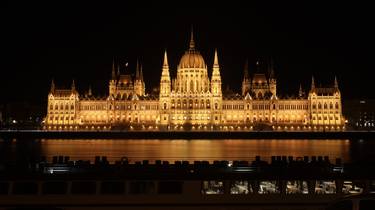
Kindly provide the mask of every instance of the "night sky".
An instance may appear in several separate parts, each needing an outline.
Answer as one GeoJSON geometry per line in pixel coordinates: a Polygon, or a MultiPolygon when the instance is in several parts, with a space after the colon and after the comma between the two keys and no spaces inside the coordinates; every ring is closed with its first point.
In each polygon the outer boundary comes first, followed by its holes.
{"type": "Polygon", "coordinates": [[[373,73],[374,23],[374,14],[370,5],[339,4],[308,4],[276,2],[224,5],[211,2],[209,6],[200,6],[199,2],[194,3],[187,1],[179,5],[158,4],[150,2],[138,5],[122,3],[118,4],[98,4],[90,2],[70,3],[51,1],[40,3],[31,2],[27,3],[3,3],[1,11],[1,31],[2,43],[0,97],[2,103],[14,101],[26,101],[36,104],[45,104],[52,77],[58,87],[70,87],[71,79],[75,79],[78,90],[82,93],[91,85],[94,94],[102,95],[107,94],[113,56],[120,63],[123,71],[134,72],[136,58],[142,61],[147,92],[159,85],[164,48],[168,51],[168,57],[172,75],[176,74],[177,65],[181,56],[188,47],[190,29],[193,24],[196,46],[204,57],[211,73],[214,49],[218,49],[224,90],[228,84],[235,91],[240,91],[244,64],[247,57],[250,62],[250,73],[255,72],[254,65],[256,60],[271,56],[275,63],[275,72],[278,79],[278,92],[284,95],[297,94],[300,82],[305,90],[310,87],[311,75],[314,75],[317,84],[332,85],[335,75],[337,75],[344,100],[355,98],[375,98],[373,73]],[[124,69],[126,61],[130,66],[124,69]]]}

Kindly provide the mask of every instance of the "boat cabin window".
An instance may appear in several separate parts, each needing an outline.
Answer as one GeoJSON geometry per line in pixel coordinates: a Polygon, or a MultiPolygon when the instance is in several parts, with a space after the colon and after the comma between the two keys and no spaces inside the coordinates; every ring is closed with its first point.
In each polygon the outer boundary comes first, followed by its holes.
{"type": "Polygon", "coordinates": [[[334,180],[317,180],[315,186],[315,194],[335,194],[336,192],[336,185],[334,180]]]}
{"type": "Polygon", "coordinates": [[[286,194],[308,194],[308,186],[307,181],[297,180],[293,180],[291,181],[287,181],[286,186],[286,194]]]}
{"type": "Polygon", "coordinates": [[[355,181],[344,181],[343,184],[342,188],[342,192],[345,194],[355,194],[362,193],[364,188],[364,184],[363,182],[355,181]]]}
{"type": "Polygon", "coordinates": [[[235,181],[231,182],[230,193],[231,194],[248,194],[253,192],[251,185],[247,180],[237,180],[239,181],[235,181]]]}
{"type": "Polygon", "coordinates": [[[280,193],[279,182],[275,180],[269,180],[265,181],[261,181],[259,182],[259,186],[258,193],[261,194],[273,194],[280,193]]]}
{"type": "Polygon", "coordinates": [[[207,181],[203,181],[202,188],[202,194],[224,194],[224,183],[223,181],[215,180],[211,180],[207,181]]]}

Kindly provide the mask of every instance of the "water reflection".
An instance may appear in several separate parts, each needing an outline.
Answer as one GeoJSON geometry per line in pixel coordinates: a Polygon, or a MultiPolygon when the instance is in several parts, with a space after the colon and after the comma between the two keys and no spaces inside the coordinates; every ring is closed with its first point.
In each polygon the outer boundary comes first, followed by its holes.
{"type": "Polygon", "coordinates": [[[128,157],[130,161],[135,161],[147,159],[152,162],[159,159],[172,161],[177,160],[186,160],[190,161],[199,160],[206,160],[210,161],[217,160],[252,160],[258,155],[265,159],[270,159],[272,155],[301,156],[329,156],[332,161],[339,156],[345,161],[349,160],[349,152],[350,142],[343,140],[246,140],[41,140],[41,153],[49,158],[55,155],[64,155],[69,156],[73,159],[89,159],[93,161],[95,156],[107,156],[109,161],[113,161],[118,160],[124,156],[128,157]]]}
{"type": "Polygon", "coordinates": [[[342,158],[345,162],[350,161],[359,157],[370,157],[373,153],[375,147],[371,140],[363,142],[344,140],[229,140],[126,140],[103,140],[99,139],[91,140],[34,140],[0,141],[0,156],[4,159],[12,159],[29,158],[41,156],[45,156],[50,160],[55,156],[61,155],[68,156],[73,160],[81,159],[94,161],[95,156],[106,156],[110,163],[123,157],[127,157],[132,162],[146,159],[153,163],[156,160],[166,160],[170,161],[181,160],[186,160],[190,161],[199,160],[253,160],[258,154],[263,159],[269,161],[272,156],[292,156],[296,157],[311,156],[329,156],[332,162],[337,158],[342,158]]]}

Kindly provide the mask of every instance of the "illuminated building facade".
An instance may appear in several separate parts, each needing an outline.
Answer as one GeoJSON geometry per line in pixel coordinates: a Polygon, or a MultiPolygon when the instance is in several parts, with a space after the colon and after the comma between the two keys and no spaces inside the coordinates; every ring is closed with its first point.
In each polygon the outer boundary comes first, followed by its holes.
{"type": "Polygon", "coordinates": [[[262,72],[257,61],[257,69],[251,78],[246,63],[245,67],[241,94],[223,94],[218,53],[215,49],[211,77],[209,77],[208,68],[203,57],[196,48],[192,32],[189,47],[181,58],[177,68],[176,78],[171,78],[167,55],[165,51],[161,74],[159,95],[146,94],[142,66],[137,63],[135,76],[120,73],[113,63],[108,96],[99,98],[92,95],[91,90],[84,97],[76,91],[74,80],[70,89],[57,89],[52,81],[50,93],[48,95],[48,102],[47,115],[44,121],[44,129],[112,129],[116,128],[135,129],[192,129],[201,130],[252,129],[257,125],[266,125],[275,129],[344,129],[344,119],[342,115],[341,97],[336,77],[332,87],[324,88],[315,86],[314,78],[312,78],[310,91],[306,94],[300,89],[298,97],[290,98],[279,98],[277,92],[277,82],[272,63],[268,65],[268,73],[262,72]]]}

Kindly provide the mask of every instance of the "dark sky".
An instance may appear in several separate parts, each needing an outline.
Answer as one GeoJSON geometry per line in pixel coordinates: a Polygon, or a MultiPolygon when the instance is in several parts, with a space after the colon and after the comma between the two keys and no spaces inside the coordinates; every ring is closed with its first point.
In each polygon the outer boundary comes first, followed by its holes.
{"type": "Polygon", "coordinates": [[[138,57],[143,64],[147,92],[159,83],[164,48],[168,51],[171,73],[175,75],[176,67],[181,56],[188,47],[190,29],[193,24],[196,45],[204,57],[211,71],[214,48],[218,49],[224,88],[228,85],[234,90],[239,91],[244,62],[247,57],[250,61],[250,74],[254,69],[255,59],[272,56],[275,62],[279,94],[297,94],[300,82],[305,89],[310,87],[311,75],[315,76],[316,83],[324,85],[333,85],[334,76],[337,75],[344,99],[366,97],[375,99],[373,71],[374,25],[374,14],[370,5],[312,3],[285,3],[280,1],[261,3],[222,5],[211,1],[210,6],[198,6],[204,1],[194,3],[187,1],[179,5],[147,3],[137,5],[124,3],[106,3],[99,4],[90,2],[70,3],[63,1],[51,1],[40,3],[31,2],[27,3],[13,2],[4,4],[1,10],[1,45],[2,57],[1,65],[0,100],[4,102],[15,101],[29,101],[33,103],[45,103],[52,77],[58,87],[69,87],[73,77],[81,93],[91,84],[94,94],[107,94],[113,55],[123,65],[129,61],[129,68],[125,71],[134,71],[135,63],[138,57]]]}

